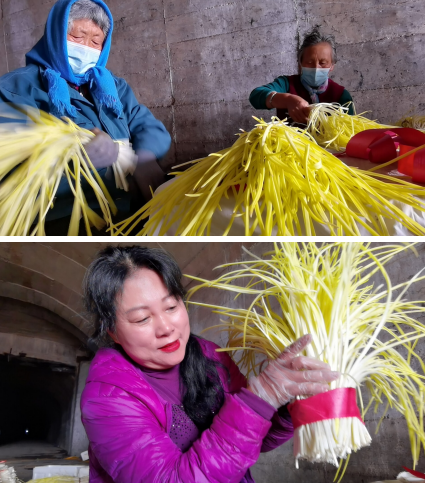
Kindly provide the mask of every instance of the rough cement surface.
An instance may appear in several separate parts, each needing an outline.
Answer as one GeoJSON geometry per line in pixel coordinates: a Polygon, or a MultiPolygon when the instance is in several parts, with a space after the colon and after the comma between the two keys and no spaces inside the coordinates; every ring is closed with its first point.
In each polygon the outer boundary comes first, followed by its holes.
{"type": "Polygon", "coordinates": [[[73,421],[71,435],[70,454],[76,456],[80,456],[82,452],[86,451],[88,449],[89,443],[84,427],[81,421],[81,413],[80,404],[82,392],[85,386],[90,366],[90,362],[86,361],[79,363],[75,390],[74,394],[73,415],[73,421]]]}
{"type": "MultiPolygon", "coordinates": [[[[358,112],[371,111],[369,116],[382,122],[392,123],[410,112],[423,113],[425,108],[423,55],[425,32],[425,3],[421,0],[368,0],[329,2],[322,0],[230,0],[145,0],[142,5],[138,0],[107,0],[115,19],[115,29],[109,67],[116,75],[124,77],[131,85],[139,101],[145,103],[166,126],[175,141],[166,159],[169,165],[201,157],[232,144],[239,129],[251,129],[254,124],[253,115],[269,119],[272,111],[255,111],[248,102],[249,93],[255,87],[271,81],[279,75],[297,73],[296,49],[304,33],[317,23],[336,37],[339,59],[332,77],[352,93],[358,112]]],[[[0,0],[0,75],[24,65],[25,54],[42,35],[45,20],[54,0],[0,0]]]]}
{"type": "Polygon", "coordinates": [[[70,344],[63,344],[50,340],[42,339],[35,337],[27,337],[15,334],[6,334],[2,333],[0,337],[0,353],[9,354],[17,356],[24,354],[28,357],[43,360],[63,363],[74,367],[76,357],[77,349],[70,344]]]}
{"type": "Polygon", "coordinates": [[[7,72],[9,71],[7,56],[7,53],[5,41],[5,34],[3,26],[3,18],[4,12],[1,1],[0,2],[0,75],[2,75],[7,72]]]}

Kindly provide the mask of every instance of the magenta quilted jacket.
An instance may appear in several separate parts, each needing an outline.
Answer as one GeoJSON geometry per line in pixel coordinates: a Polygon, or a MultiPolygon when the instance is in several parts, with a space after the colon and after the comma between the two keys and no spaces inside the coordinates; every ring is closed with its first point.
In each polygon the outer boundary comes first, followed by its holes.
{"type": "MultiPolygon", "coordinates": [[[[212,424],[184,454],[168,436],[172,418],[172,406],[160,397],[144,379],[140,370],[115,349],[100,349],[93,360],[81,401],[82,420],[90,442],[90,483],[238,483],[245,480],[244,476],[249,468],[257,461],[264,440],[276,441],[271,422],[265,419],[232,394],[245,386],[247,381],[227,354],[215,352],[216,344],[199,339],[205,353],[210,357],[220,360],[230,371],[230,385],[224,370],[219,371],[226,393],[224,404],[215,417],[212,424]]],[[[286,440],[291,437],[292,431],[291,427],[286,440]]],[[[282,439],[273,446],[282,444],[282,439]]]]}

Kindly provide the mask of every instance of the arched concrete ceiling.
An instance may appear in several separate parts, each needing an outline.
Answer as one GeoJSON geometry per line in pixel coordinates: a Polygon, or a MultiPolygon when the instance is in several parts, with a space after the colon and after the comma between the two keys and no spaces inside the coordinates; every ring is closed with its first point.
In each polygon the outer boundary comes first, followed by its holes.
{"type": "MultiPolygon", "coordinates": [[[[57,322],[61,320],[67,323],[65,329],[82,341],[91,333],[91,327],[83,308],[81,293],[82,282],[87,267],[95,257],[96,253],[108,244],[117,245],[116,242],[4,242],[0,243],[0,297],[5,297],[44,310],[44,318],[47,310],[57,322]]],[[[183,272],[199,276],[221,263],[235,259],[240,253],[242,243],[180,242],[139,242],[141,246],[162,247],[169,251],[176,259],[183,272]]],[[[119,245],[134,245],[134,242],[120,242],[119,245]]],[[[190,280],[185,280],[185,284],[189,284],[190,280]]],[[[246,247],[253,243],[245,243],[246,247]]]]}
{"type": "Polygon", "coordinates": [[[42,339],[68,344],[76,348],[80,348],[86,343],[86,336],[64,319],[44,308],[30,303],[4,297],[0,297],[0,333],[12,333],[27,337],[36,337],[42,339]]]}
{"type": "MultiPolygon", "coordinates": [[[[85,313],[82,301],[82,283],[87,267],[99,251],[107,245],[134,245],[134,242],[31,242],[8,242],[0,242],[0,352],[11,356],[32,358],[74,366],[80,358],[89,355],[85,350],[86,339],[92,332],[90,321],[85,313]]],[[[226,239],[222,243],[200,242],[142,242],[137,243],[144,246],[165,248],[175,257],[183,273],[206,278],[213,277],[212,269],[218,265],[241,258],[242,243],[230,243],[226,239]]],[[[201,331],[208,319],[197,312],[193,326],[195,330],[201,331]]],[[[187,287],[194,282],[186,278],[182,281],[187,287]]],[[[250,247],[252,243],[247,242],[245,246],[250,247]]],[[[220,269],[213,274],[218,275],[220,269]]]]}
{"type": "MultiPolygon", "coordinates": [[[[27,357],[75,366],[77,359],[88,355],[84,349],[87,338],[92,332],[90,323],[86,316],[82,302],[81,286],[86,269],[95,256],[108,243],[71,243],[1,242],[0,247],[0,352],[15,357],[27,357]]],[[[180,264],[187,265],[205,245],[193,243],[189,250],[187,245],[177,243],[174,250],[167,249],[173,251],[180,264]]],[[[160,246],[155,243],[142,243],[149,246],[160,246]]]]}

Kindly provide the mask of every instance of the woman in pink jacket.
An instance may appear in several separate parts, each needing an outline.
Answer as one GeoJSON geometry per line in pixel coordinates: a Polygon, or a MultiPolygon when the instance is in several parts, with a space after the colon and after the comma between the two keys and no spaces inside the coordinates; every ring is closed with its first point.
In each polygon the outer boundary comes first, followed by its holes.
{"type": "Polygon", "coordinates": [[[85,293],[87,308],[93,314],[96,327],[93,340],[104,347],[98,351],[92,363],[81,401],[82,420],[90,442],[90,483],[130,483],[153,482],[194,483],[253,482],[249,469],[257,460],[261,451],[268,451],[282,444],[293,436],[293,428],[285,405],[296,395],[315,394],[328,390],[327,383],[339,377],[339,373],[331,372],[326,364],[313,359],[296,355],[311,341],[308,334],[289,347],[258,376],[247,381],[226,353],[215,351],[216,345],[190,333],[189,319],[184,303],[185,292],[181,284],[181,272],[175,261],[165,251],[137,246],[129,247],[118,246],[104,249],[89,268],[85,280],[85,293]]]}

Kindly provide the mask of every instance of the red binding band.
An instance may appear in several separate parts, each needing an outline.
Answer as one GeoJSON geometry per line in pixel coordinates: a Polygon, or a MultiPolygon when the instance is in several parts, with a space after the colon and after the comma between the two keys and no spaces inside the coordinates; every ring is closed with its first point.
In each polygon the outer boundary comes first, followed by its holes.
{"type": "Polygon", "coordinates": [[[380,163],[388,161],[397,157],[396,145],[394,141],[395,133],[387,129],[371,129],[360,132],[351,138],[346,147],[346,152],[347,156],[364,159],[367,159],[372,162],[376,163],[380,163]]]}
{"type": "Polygon", "coordinates": [[[339,388],[301,400],[297,400],[287,406],[295,429],[300,426],[328,419],[356,417],[364,424],[358,407],[356,401],[356,390],[353,388],[339,388]]]}
{"type": "Polygon", "coordinates": [[[416,477],[419,478],[425,479],[425,474],[408,468],[404,466],[403,467],[404,469],[411,474],[416,477]]]}
{"type": "MultiPolygon", "coordinates": [[[[346,152],[347,156],[369,160],[374,163],[381,163],[389,161],[397,157],[397,147],[400,148],[400,155],[425,144],[425,133],[412,128],[386,128],[382,129],[374,129],[362,131],[351,138],[346,147],[346,152]]],[[[425,183],[425,149],[422,149],[403,159],[398,162],[398,171],[412,177],[413,181],[419,183],[425,183]]]]}

